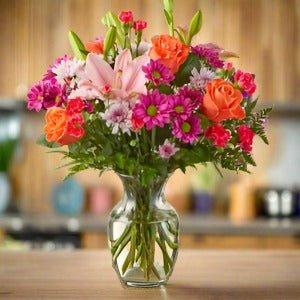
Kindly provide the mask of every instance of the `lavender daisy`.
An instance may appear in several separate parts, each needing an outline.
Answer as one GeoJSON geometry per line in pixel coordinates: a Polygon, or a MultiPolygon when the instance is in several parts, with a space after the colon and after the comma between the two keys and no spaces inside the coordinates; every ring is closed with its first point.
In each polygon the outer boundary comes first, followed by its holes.
{"type": "Polygon", "coordinates": [[[176,152],[180,149],[178,148],[177,148],[175,144],[170,142],[167,138],[164,142],[164,144],[160,145],[158,149],[158,152],[161,158],[165,159],[169,159],[171,157],[176,154],[176,152]]]}
{"type": "Polygon", "coordinates": [[[133,109],[133,114],[135,118],[142,120],[145,124],[147,130],[150,130],[156,126],[162,127],[169,122],[170,116],[170,110],[169,105],[167,99],[169,98],[164,94],[160,94],[157,90],[153,90],[155,91],[150,92],[146,95],[141,95],[139,101],[135,105],[133,109]]]}
{"type": "Polygon", "coordinates": [[[145,77],[155,84],[154,85],[164,84],[168,84],[175,79],[174,75],[170,70],[169,68],[164,65],[158,60],[155,61],[151,59],[149,63],[145,66],[142,67],[143,72],[145,73],[145,77]]]}
{"type": "Polygon", "coordinates": [[[210,81],[216,77],[215,73],[207,68],[203,67],[205,68],[201,68],[199,72],[195,67],[191,72],[192,76],[190,76],[190,82],[192,86],[196,89],[201,89],[205,88],[206,84],[210,81]]]}
{"type": "Polygon", "coordinates": [[[117,134],[120,130],[122,133],[126,133],[130,134],[131,122],[131,111],[129,105],[129,103],[124,101],[116,101],[109,105],[107,109],[104,113],[100,113],[100,116],[105,120],[108,127],[112,127],[112,134],[117,134]]]}

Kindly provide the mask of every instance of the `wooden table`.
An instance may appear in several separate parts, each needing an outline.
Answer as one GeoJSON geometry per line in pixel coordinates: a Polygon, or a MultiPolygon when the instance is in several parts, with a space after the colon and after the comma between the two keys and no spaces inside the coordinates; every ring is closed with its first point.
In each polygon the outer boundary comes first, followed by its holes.
{"type": "Polygon", "coordinates": [[[146,289],[123,288],[120,284],[117,277],[112,268],[108,251],[101,250],[99,251],[23,252],[0,252],[0,299],[95,299],[99,300],[118,299],[173,299],[244,299],[279,299],[283,300],[290,299],[300,299],[300,251],[258,251],[182,250],[179,255],[175,270],[166,288],[146,289]]]}

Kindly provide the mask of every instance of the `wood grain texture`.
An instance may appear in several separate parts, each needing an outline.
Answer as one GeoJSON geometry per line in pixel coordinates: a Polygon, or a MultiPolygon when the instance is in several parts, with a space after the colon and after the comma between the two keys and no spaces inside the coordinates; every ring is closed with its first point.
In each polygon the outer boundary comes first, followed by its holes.
{"type": "Polygon", "coordinates": [[[142,289],[122,288],[111,266],[109,252],[104,250],[95,252],[54,252],[50,253],[34,252],[0,253],[0,299],[97,299],[129,299],[133,300],[148,299],[170,299],[174,300],[191,299],[288,299],[300,299],[300,252],[290,251],[204,251],[182,250],[179,255],[175,270],[166,288],[152,289],[142,289]]]}

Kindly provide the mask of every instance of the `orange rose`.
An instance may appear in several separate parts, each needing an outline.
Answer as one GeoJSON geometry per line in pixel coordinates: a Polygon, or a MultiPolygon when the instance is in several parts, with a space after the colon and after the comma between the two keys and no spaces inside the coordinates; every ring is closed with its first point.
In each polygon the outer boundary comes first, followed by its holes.
{"type": "Polygon", "coordinates": [[[84,121],[83,117],[81,113],[77,113],[73,115],[69,115],[66,109],[55,107],[51,107],[53,108],[48,109],[46,113],[45,118],[46,124],[44,128],[45,137],[48,142],[53,142],[58,143],[62,145],[67,145],[75,142],[79,140],[84,134],[84,130],[82,127],[84,121]]]}
{"type": "Polygon", "coordinates": [[[63,136],[67,125],[68,117],[65,109],[56,107],[54,107],[47,110],[45,117],[46,124],[44,128],[45,136],[46,140],[49,142],[59,142],[59,141],[63,136]]]}
{"type": "Polygon", "coordinates": [[[220,122],[229,119],[245,119],[245,113],[244,109],[240,105],[243,99],[242,93],[237,89],[234,88],[232,84],[222,79],[215,79],[208,83],[206,87],[206,93],[203,99],[203,113],[211,120],[215,122],[220,122]]]}
{"type": "Polygon", "coordinates": [[[158,60],[158,59],[174,73],[176,73],[181,65],[183,64],[187,57],[189,53],[189,46],[182,43],[176,38],[168,35],[160,35],[152,37],[152,47],[150,50],[149,56],[154,60],[158,60]]]}

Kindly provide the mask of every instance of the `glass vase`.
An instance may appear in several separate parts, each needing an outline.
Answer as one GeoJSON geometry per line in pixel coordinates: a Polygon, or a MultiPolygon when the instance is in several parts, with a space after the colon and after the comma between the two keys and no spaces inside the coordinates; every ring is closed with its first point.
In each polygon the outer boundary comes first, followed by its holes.
{"type": "Polygon", "coordinates": [[[179,219],[175,210],[165,199],[163,193],[163,188],[167,178],[158,178],[146,186],[143,186],[138,179],[130,176],[123,175],[119,175],[124,185],[124,195],[122,201],[117,204],[111,212],[108,227],[108,234],[113,266],[123,284],[135,287],[154,287],[166,284],[173,270],[178,251],[179,219]]]}

